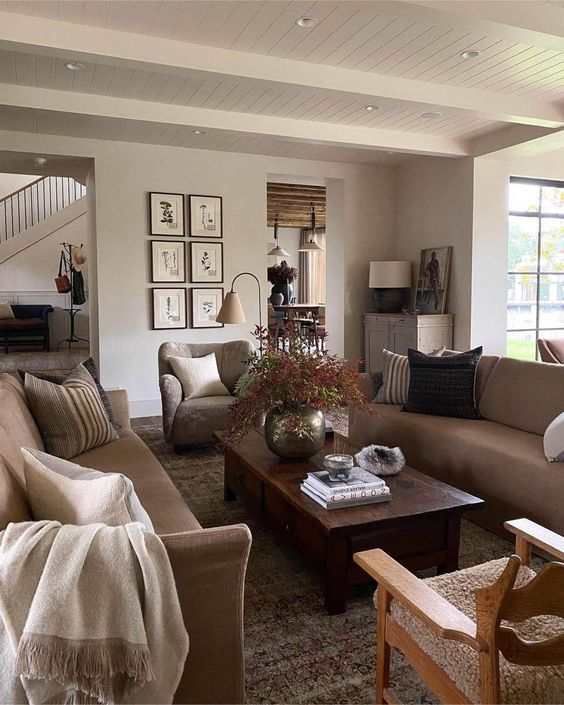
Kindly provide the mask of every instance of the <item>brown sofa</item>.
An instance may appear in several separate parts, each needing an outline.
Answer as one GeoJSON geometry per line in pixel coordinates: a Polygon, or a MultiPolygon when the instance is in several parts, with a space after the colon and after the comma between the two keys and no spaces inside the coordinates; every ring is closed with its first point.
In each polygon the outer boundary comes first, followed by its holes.
{"type": "MultiPolygon", "coordinates": [[[[355,409],[350,412],[349,433],[353,441],[360,444],[376,443],[401,447],[410,465],[434,477],[482,498],[487,502],[485,508],[468,517],[501,534],[504,520],[526,517],[560,534],[564,534],[564,463],[548,463],[543,452],[543,434],[550,422],[564,410],[564,367],[547,363],[531,362],[485,355],[480,359],[476,379],[476,397],[482,420],[469,420],[403,412],[398,405],[371,404],[373,417],[355,409]]],[[[362,378],[366,397],[373,398],[372,380],[367,375],[362,378]]]]}
{"type": "MultiPolygon", "coordinates": [[[[251,541],[249,529],[244,525],[237,525],[203,529],[155,457],[143,442],[130,428],[127,394],[124,390],[108,391],[116,419],[122,427],[119,440],[77,456],[73,461],[98,470],[121,472],[132,480],[138,495],[167,549],[173,569],[183,614],[190,641],[190,648],[183,676],[175,696],[175,703],[244,703],[243,595],[245,574],[251,541]]],[[[21,382],[10,374],[0,374],[0,530],[11,521],[24,521],[30,518],[20,485],[23,473],[20,447],[27,446],[43,449],[41,437],[26,404],[21,382]]]]}

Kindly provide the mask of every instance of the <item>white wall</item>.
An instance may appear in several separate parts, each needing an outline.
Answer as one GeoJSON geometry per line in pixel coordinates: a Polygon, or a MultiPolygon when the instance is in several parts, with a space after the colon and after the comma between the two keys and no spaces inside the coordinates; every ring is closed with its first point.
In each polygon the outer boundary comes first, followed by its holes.
{"type": "Polygon", "coordinates": [[[471,158],[453,159],[426,157],[400,165],[396,171],[395,243],[393,253],[394,258],[411,260],[413,279],[415,285],[421,249],[449,245],[453,245],[453,256],[446,311],[454,314],[454,345],[456,349],[465,350],[470,346],[472,273],[473,173],[473,162],[471,158]]]}
{"type": "Polygon", "coordinates": [[[16,191],[30,183],[31,183],[41,177],[35,175],[13,174],[5,173],[0,173],[0,199],[16,191]]]}
{"type": "MultiPolygon", "coordinates": [[[[259,276],[263,285],[263,316],[266,321],[266,260],[265,237],[267,175],[273,173],[328,179],[328,208],[334,219],[327,227],[328,249],[328,326],[332,332],[329,343],[332,351],[345,354],[350,360],[359,357],[362,349],[362,316],[369,300],[367,283],[368,261],[389,253],[393,226],[393,181],[390,167],[340,164],[73,138],[0,132],[0,149],[45,151],[46,144],[54,153],[94,158],[96,205],[96,240],[97,260],[91,273],[91,295],[97,299],[99,363],[104,383],[109,386],[119,385],[129,390],[134,415],[157,414],[160,409],[157,367],[157,351],[160,343],[167,340],[206,341],[250,337],[251,323],[219,329],[164,331],[151,331],[149,248],[147,195],[150,190],[223,195],[224,221],[225,288],[239,271],[250,270],[259,276]]],[[[257,320],[256,284],[249,279],[239,279],[238,288],[249,322],[257,320]]]]}
{"type": "Polygon", "coordinates": [[[472,280],[472,344],[483,344],[488,352],[503,355],[506,351],[507,303],[508,198],[509,178],[513,176],[564,180],[564,150],[559,150],[551,153],[512,161],[496,161],[490,158],[475,159],[474,192],[474,249],[472,280]]]}

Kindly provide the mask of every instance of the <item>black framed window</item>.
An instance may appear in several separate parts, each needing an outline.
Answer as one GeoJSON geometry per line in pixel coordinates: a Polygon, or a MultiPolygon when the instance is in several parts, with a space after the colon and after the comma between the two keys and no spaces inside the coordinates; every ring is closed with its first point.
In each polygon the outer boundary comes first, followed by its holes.
{"type": "Polygon", "coordinates": [[[508,284],[507,307],[507,356],[525,359],[538,359],[537,338],[564,338],[564,183],[548,180],[511,177],[509,189],[508,284]]]}

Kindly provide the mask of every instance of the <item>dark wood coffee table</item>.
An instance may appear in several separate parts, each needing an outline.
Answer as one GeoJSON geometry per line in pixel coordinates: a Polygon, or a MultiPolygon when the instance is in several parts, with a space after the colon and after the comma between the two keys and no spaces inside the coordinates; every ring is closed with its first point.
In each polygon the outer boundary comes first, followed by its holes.
{"type": "MultiPolygon", "coordinates": [[[[371,580],[352,560],[353,553],[379,547],[410,569],[415,570],[437,566],[439,572],[457,570],[461,519],[466,511],[483,507],[482,500],[408,467],[397,476],[385,478],[392,492],[392,501],[357,507],[326,511],[302,492],[299,485],[308,472],[322,469],[323,456],[334,451],[334,440],[329,437],[322,452],[308,460],[283,460],[269,451],[261,432],[254,430],[246,435],[238,446],[225,450],[224,498],[227,502],[239,497],[248,509],[264,520],[293,549],[306,561],[322,573],[325,585],[325,606],[330,615],[346,611],[346,586],[371,580]]],[[[345,437],[336,437],[340,452],[356,453],[359,448],[348,443],[345,437]]]]}

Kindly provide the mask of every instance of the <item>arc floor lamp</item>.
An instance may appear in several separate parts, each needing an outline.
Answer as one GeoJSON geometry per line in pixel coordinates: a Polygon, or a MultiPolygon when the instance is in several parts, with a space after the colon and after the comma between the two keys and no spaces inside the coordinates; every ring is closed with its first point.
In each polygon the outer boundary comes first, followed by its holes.
{"type": "MultiPolygon", "coordinates": [[[[247,322],[244,310],[241,303],[239,295],[234,289],[234,285],[237,279],[242,276],[251,276],[255,281],[258,288],[258,303],[259,325],[262,332],[262,299],[260,282],[257,276],[250,272],[241,272],[233,278],[230,291],[226,295],[222,306],[216,318],[217,323],[230,324],[239,324],[247,322]]],[[[263,348],[262,335],[259,341],[259,352],[262,356],[263,348]]]]}

